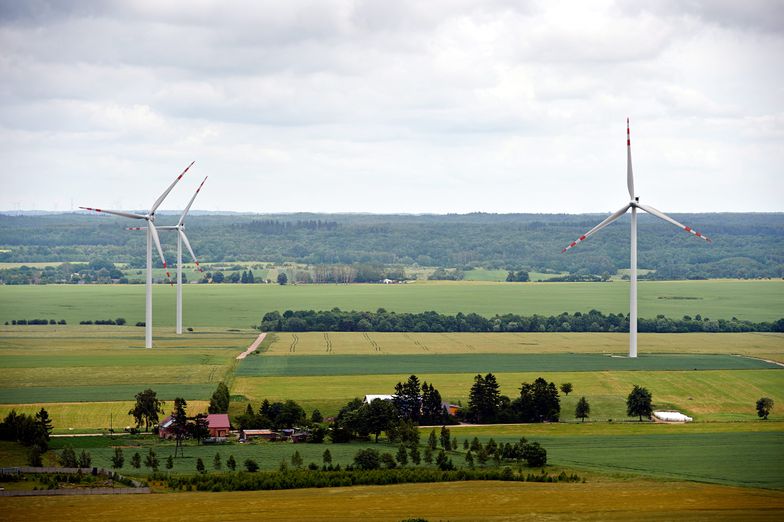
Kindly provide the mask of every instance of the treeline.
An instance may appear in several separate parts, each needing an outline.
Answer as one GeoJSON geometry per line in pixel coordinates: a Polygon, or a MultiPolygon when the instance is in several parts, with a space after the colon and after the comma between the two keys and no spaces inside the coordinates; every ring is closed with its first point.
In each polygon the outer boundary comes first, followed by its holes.
{"type": "MultiPolygon", "coordinates": [[[[572,314],[566,312],[555,316],[504,314],[487,318],[475,313],[448,315],[432,311],[417,313],[397,313],[379,309],[375,312],[359,311],[342,311],[338,308],[326,311],[301,311],[269,312],[264,315],[258,328],[262,331],[340,331],[344,332],[363,331],[395,332],[625,332],[629,330],[628,314],[604,314],[596,309],[586,313],[576,312],[572,314]]],[[[648,333],[731,332],[784,332],[784,318],[771,322],[751,322],[735,318],[711,320],[698,314],[693,317],[687,315],[677,320],[660,315],[653,319],[638,318],[638,331],[648,333]]]]}
{"type": "Polygon", "coordinates": [[[11,410],[0,424],[0,440],[17,442],[30,448],[28,455],[28,464],[32,466],[42,466],[42,455],[47,451],[53,426],[47,410],[42,408],[34,415],[21,413],[11,410]]]}
{"type": "Polygon", "coordinates": [[[65,262],[56,266],[34,267],[24,265],[14,268],[0,269],[0,283],[11,285],[42,284],[73,284],[96,283],[129,283],[124,273],[111,262],[101,259],[97,259],[86,263],[73,263],[65,262]]]}
{"type": "MultiPolygon", "coordinates": [[[[19,319],[10,321],[10,325],[53,325],[57,324],[62,325],[66,325],[66,321],[63,319],[58,320],[52,319],[19,319]]],[[[5,321],[5,325],[9,325],[9,321],[5,321]]]]}
{"type": "MultiPolygon", "coordinates": [[[[203,262],[264,260],[278,265],[288,262],[321,265],[373,263],[385,266],[435,266],[464,269],[475,266],[496,269],[538,271],[551,270],[573,274],[613,274],[629,265],[629,240],[628,216],[572,251],[561,255],[561,249],[603,219],[603,215],[504,215],[478,214],[429,216],[299,214],[258,217],[253,215],[194,215],[189,227],[192,246],[203,262]],[[316,221],[315,225],[296,224],[316,221]]],[[[645,215],[639,217],[639,267],[657,271],[655,277],[670,279],[729,277],[737,278],[784,277],[784,251],[779,246],[784,238],[784,214],[672,214],[677,219],[715,239],[710,246],[653,217],[645,215]]],[[[0,262],[79,261],[101,258],[143,267],[145,262],[145,235],[122,232],[126,224],[122,218],[81,214],[36,216],[0,216],[0,262]]],[[[176,223],[177,216],[161,214],[158,218],[162,225],[176,223]]],[[[171,243],[163,247],[172,252],[171,243]]]]}
{"type": "Polygon", "coordinates": [[[575,474],[566,474],[552,475],[545,472],[525,474],[513,471],[510,467],[477,469],[465,468],[444,471],[430,468],[405,468],[362,470],[357,469],[332,471],[314,470],[298,470],[259,472],[251,473],[247,472],[214,474],[196,474],[189,476],[174,476],[166,477],[166,484],[172,490],[225,491],[280,490],[284,489],[307,488],[342,487],[364,485],[386,485],[391,484],[447,482],[473,480],[493,480],[527,482],[582,482],[581,478],[575,474]]]}

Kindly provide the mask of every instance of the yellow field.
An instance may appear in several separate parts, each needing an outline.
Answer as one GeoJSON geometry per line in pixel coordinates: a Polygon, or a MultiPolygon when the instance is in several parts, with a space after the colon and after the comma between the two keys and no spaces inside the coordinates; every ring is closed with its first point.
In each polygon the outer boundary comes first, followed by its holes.
{"type": "MultiPolygon", "coordinates": [[[[12,410],[33,415],[42,407],[47,410],[55,428],[69,427],[78,432],[83,432],[91,430],[108,430],[110,423],[115,431],[121,431],[127,426],[136,426],[133,419],[127,412],[132,409],[135,403],[131,401],[117,401],[113,402],[50,403],[34,404],[0,404],[0,418],[4,418],[12,410]]],[[[209,401],[188,400],[188,411],[194,413],[207,411],[209,401]]],[[[173,407],[173,401],[165,401],[163,408],[165,415],[169,413],[173,407]]],[[[57,432],[64,432],[64,429],[56,429],[57,432]]]]}
{"type": "Polygon", "coordinates": [[[350,520],[397,521],[418,516],[430,520],[477,520],[504,521],[533,519],[566,520],[780,520],[784,509],[784,492],[689,483],[633,480],[621,482],[591,482],[583,484],[552,484],[496,482],[468,482],[270,491],[219,493],[187,493],[115,496],[0,498],[0,509],[5,520],[84,520],[94,518],[98,513],[103,520],[132,521],[176,520],[186,517],[192,521],[230,520],[234,521],[274,519],[285,520],[350,520]]]}
{"type": "MultiPolygon", "coordinates": [[[[390,333],[378,332],[358,333],[312,332],[280,333],[269,334],[275,336],[266,355],[326,355],[329,346],[332,354],[354,355],[399,354],[503,353],[628,353],[628,335],[615,333],[390,333]]],[[[740,354],[784,362],[784,334],[768,333],[734,333],[712,334],[703,333],[681,334],[661,334],[645,333],[639,335],[639,353],[679,353],[740,354]]]]}
{"type": "MultiPolygon", "coordinates": [[[[784,370],[710,370],[706,371],[675,371],[647,372],[639,371],[496,373],[503,394],[513,397],[518,395],[521,382],[531,382],[540,376],[557,383],[572,382],[575,390],[568,396],[561,396],[561,406],[564,421],[571,419],[578,399],[584,395],[591,405],[591,419],[625,418],[625,398],[635,383],[652,391],[655,406],[660,407],[674,407],[698,420],[752,420],[756,418],[754,404],[759,397],[766,396],[773,398],[776,404],[784,404],[784,370]]],[[[317,407],[325,414],[333,414],[351,398],[372,394],[393,393],[395,383],[406,379],[406,375],[348,375],[350,376],[236,377],[231,393],[245,395],[256,403],[267,397],[270,401],[293,399],[309,410],[317,407]]],[[[445,400],[467,404],[468,396],[475,374],[417,374],[420,379],[434,384],[445,400]]],[[[775,410],[770,418],[784,418],[784,411],[775,410]]]]}

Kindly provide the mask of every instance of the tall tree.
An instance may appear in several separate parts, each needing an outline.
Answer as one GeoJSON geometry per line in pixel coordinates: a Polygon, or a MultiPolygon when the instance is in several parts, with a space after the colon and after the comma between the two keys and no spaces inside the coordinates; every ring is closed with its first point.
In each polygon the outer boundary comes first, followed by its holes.
{"type": "Polygon", "coordinates": [[[163,401],[158,400],[156,392],[149,388],[136,394],[135,398],[136,402],[134,407],[127,414],[133,416],[136,422],[137,428],[140,428],[143,422],[146,431],[149,431],[149,427],[158,423],[159,418],[159,414],[163,414],[163,401]]]}
{"type": "Polygon", "coordinates": [[[519,411],[520,419],[524,422],[539,422],[550,421],[555,422],[559,420],[560,410],[560,401],[557,388],[553,382],[548,383],[545,379],[539,377],[532,384],[526,383],[522,383],[520,393],[520,401],[516,404],[519,411]]]}
{"type": "Polygon", "coordinates": [[[442,398],[438,390],[433,387],[432,383],[423,382],[422,389],[422,416],[421,420],[422,424],[427,424],[431,425],[445,422],[444,407],[443,409],[442,398]]]}
{"type": "Polygon", "coordinates": [[[174,454],[176,458],[179,449],[180,456],[184,456],[182,444],[187,435],[189,430],[187,412],[186,413],[187,404],[186,400],[178,397],[174,402],[174,408],[171,414],[172,420],[171,430],[172,430],[176,442],[174,454]]]}
{"type": "Polygon", "coordinates": [[[561,392],[563,392],[566,396],[573,391],[573,387],[572,383],[567,382],[561,384],[560,387],[561,392]]]}
{"type": "Polygon", "coordinates": [[[419,380],[416,375],[411,375],[405,383],[399,382],[395,387],[395,393],[393,398],[393,402],[399,413],[402,418],[418,421],[421,415],[421,385],[419,380]]]}
{"type": "Polygon", "coordinates": [[[481,423],[493,422],[496,418],[500,409],[501,401],[500,388],[495,377],[492,373],[488,373],[483,378],[481,374],[476,375],[475,379],[469,394],[469,406],[470,414],[476,422],[481,423]]]}
{"type": "Polygon", "coordinates": [[[222,382],[220,382],[216,390],[211,397],[208,411],[210,414],[221,413],[227,413],[230,400],[229,388],[222,382]]]}
{"type": "Polygon", "coordinates": [[[439,437],[442,448],[446,451],[451,451],[451,441],[450,430],[446,426],[442,426],[440,432],[440,437],[439,437]]]}
{"type": "Polygon", "coordinates": [[[370,433],[374,434],[376,444],[382,431],[386,431],[392,423],[397,423],[398,419],[397,414],[397,410],[393,404],[388,401],[376,398],[370,404],[363,406],[364,412],[363,418],[366,425],[366,431],[370,433]]]}
{"type": "Polygon", "coordinates": [[[189,435],[199,443],[210,436],[209,425],[207,415],[203,413],[199,413],[194,417],[194,421],[192,423],[188,423],[189,435]]]}
{"type": "Polygon", "coordinates": [[[627,416],[638,416],[640,421],[642,420],[642,416],[650,417],[652,413],[652,395],[646,388],[635,385],[627,398],[627,416]]]}
{"type": "Polygon", "coordinates": [[[578,400],[575,411],[575,417],[581,419],[583,423],[586,417],[588,419],[590,412],[590,406],[588,402],[584,396],[578,400]]]}

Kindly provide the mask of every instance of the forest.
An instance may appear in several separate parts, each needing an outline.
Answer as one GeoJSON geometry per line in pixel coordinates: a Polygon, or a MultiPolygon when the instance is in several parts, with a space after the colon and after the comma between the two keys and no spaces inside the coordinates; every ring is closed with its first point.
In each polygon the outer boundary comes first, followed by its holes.
{"type": "MultiPolygon", "coordinates": [[[[194,212],[188,225],[188,236],[201,262],[247,261],[296,262],[312,265],[375,264],[386,266],[431,266],[462,270],[477,267],[494,269],[566,272],[579,275],[613,274],[629,265],[629,222],[627,216],[563,255],[562,248],[598,223],[605,215],[527,214],[372,215],[362,214],[201,214],[194,212]]],[[[675,218],[704,233],[714,241],[708,244],[652,216],[642,215],[639,220],[639,267],[656,271],[647,277],[660,279],[757,278],[784,277],[784,250],[779,247],[784,236],[784,214],[738,213],[730,214],[672,214],[675,218]]],[[[144,267],[145,233],[125,230],[126,221],[112,216],[70,213],[33,215],[0,215],[0,262],[90,262],[98,259],[144,267]]],[[[157,225],[173,224],[177,219],[175,214],[158,215],[157,225]]],[[[171,256],[174,238],[162,233],[164,248],[171,256]]]]}

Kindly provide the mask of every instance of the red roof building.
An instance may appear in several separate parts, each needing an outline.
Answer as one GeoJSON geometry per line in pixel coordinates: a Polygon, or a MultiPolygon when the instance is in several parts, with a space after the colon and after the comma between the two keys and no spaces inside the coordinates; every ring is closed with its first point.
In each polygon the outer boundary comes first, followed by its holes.
{"type": "Polygon", "coordinates": [[[212,437],[226,437],[229,435],[230,423],[228,414],[208,414],[207,419],[211,438],[212,437]]]}

